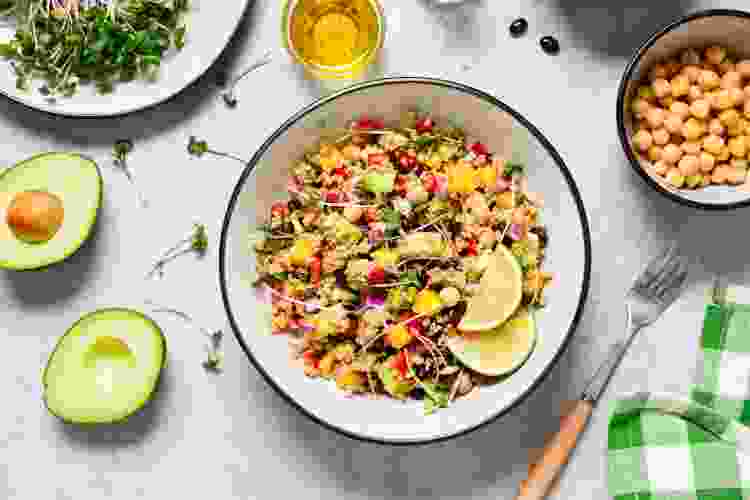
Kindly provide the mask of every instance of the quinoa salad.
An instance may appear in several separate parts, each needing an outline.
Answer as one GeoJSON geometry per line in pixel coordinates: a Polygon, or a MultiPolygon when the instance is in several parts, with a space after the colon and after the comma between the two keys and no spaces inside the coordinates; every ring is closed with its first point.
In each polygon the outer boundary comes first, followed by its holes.
{"type": "Polygon", "coordinates": [[[289,200],[275,202],[254,243],[258,276],[255,289],[272,304],[272,333],[289,335],[293,357],[299,360],[307,376],[331,379],[341,391],[423,400],[427,414],[500,379],[473,372],[451,353],[447,340],[461,334],[458,325],[498,244],[511,251],[522,271],[522,298],[519,309],[542,306],[544,289],[552,277],[541,270],[548,236],[540,221],[541,197],[527,189],[524,165],[510,162],[491,153],[483,143],[469,141],[462,130],[450,127],[441,128],[429,117],[408,113],[397,126],[387,127],[379,119],[361,118],[353,122],[340,138],[317,144],[291,167],[288,184],[289,200]]]}

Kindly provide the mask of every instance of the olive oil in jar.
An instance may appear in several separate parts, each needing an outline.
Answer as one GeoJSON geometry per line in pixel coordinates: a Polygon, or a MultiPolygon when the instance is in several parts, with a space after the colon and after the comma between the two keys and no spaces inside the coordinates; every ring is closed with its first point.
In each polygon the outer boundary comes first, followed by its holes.
{"type": "Polygon", "coordinates": [[[379,5],[373,0],[293,0],[287,3],[285,11],[285,32],[287,45],[292,53],[302,64],[319,77],[349,77],[362,72],[374,59],[382,43],[383,33],[382,17],[379,5]]]}

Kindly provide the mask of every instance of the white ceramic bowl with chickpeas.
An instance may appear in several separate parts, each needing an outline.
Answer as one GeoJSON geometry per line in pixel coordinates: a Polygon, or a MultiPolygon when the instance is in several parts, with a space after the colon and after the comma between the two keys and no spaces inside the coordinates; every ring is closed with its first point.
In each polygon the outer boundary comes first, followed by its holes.
{"type": "Polygon", "coordinates": [[[750,205],[750,176],[747,169],[750,156],[750,13],[736,10],[709,10],[691,14],[661,29],[642,45],[626,68],[618,93],[617,116],[620,140],[633,167],[650,185],[673,200],[696,208],[725,209],[750,205]]]}

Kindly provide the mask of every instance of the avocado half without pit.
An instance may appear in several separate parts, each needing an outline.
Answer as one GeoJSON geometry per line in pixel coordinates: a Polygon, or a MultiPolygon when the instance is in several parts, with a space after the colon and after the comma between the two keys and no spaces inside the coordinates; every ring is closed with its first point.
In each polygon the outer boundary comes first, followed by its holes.
{"type": "Polygon", "coordinates": [[[24,160],[0,174],[0,258],[0,268],[15,270],[39,269],[61,261],[73,255],[89,237],[95,225],[102,199],[103,183],[98,167],[94,161],[81,155],[66,153],[46,153],[24,160]]]}
{"type": "Polygon", "coordinates": [[[43,374],[44,399],[48,412],[68,423],[81,424],[109,424],[123,421],[143,408],[152,398],[157,388],[166,358],[166,340],[161,330],[155,322],[141,313],[133,310],[119,308],[98,310],[82,317],[61,337],[50,357],[43,374]]]}

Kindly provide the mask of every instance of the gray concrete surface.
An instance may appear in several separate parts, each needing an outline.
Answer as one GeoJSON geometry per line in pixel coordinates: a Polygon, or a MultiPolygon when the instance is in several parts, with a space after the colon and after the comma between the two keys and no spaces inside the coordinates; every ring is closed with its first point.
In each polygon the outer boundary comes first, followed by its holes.
{"type": "Polygon", "coordinates": [[[123,427],[83,431],[61,424],[45,412],[41,397],[41,371],[58,336],[83,313],[103,306],[139,304],[146,298],[191,312],[212,328],[226,325],[218,287],[217,237],[228,198],[242,166],[226,159],[190,159],[184,150],[190,134],[205,138],[213,147],[248,157],[283,120],[318,95],[287,60],[278,60],[241,84],[238,109],[226,109],[213,82],[222,66],[234,73],[279,41],[279,1],[257,0],[220,65],[177,98],[160,107],[120,119],[85,121],[54,118],[0,99],[0,140],[3,162],[9,164],[43,150],[62,149],[92,154],[102,165],[107,193],[97,236],[71,261],[40,273],[0,275],[0,499],[301,498],[447,498],[510,499],[525,474],[529,455],[557,425],[562,403],[577,396],[590,373],[624,325],[623,296],[635,273],[668,239],[677,238],[697,263],[686,294],[656,324],[641,333],[623,362],[563,478],[557,498],[606,498],[607,405],[619,394],[634,390],[687,391],[695,363],[705,289],[713,272],[727,272],[734,281],[748,282],[747,209],[729,213],[703,213],[673,204],[651,190],[628,167],[615,134],[615,90],[629,53],[659,25],[694,9],[709,7],[742,7],[745,2],[544,0],[468,1],[458,10],[437,10],[424,0],[383,0],[389,24],[383,68],[388,75],[428,75],[459,80],[495,94],[534,122],[558,149],[576,177],[591,223],[594,259],[590,297],[573,343],[545,383],[522,405],[501,420],[460,439],[429,447],[392,448],[353,441],[318,427],[287,404],[256,373],[232,336],[227,339],[225,373],[215,376],[202,370],[203,348],[200,334],[173,319],[163,319],[171,350],[163,389],[147,411],[123,427]],[[194,263],[189,256],[173,263],[163,280],[145,284],[142,278],[154,256],[187,231],[194,220],[207,223],[213,245],[206,261],[194,263]],[[152,202],[149,210],[142,210],[127,179],[110,165],[109,156],[113,139],[133,136],[137,146],[130,159],[140,186],[152,202]],[[546,33],[559,37],[562,50],[555,58],[541,53],[537,40],[546,33]],[[519,15],[529,19],[529,35],[516,41],[508,36],[507,25],[519,15]]]}

